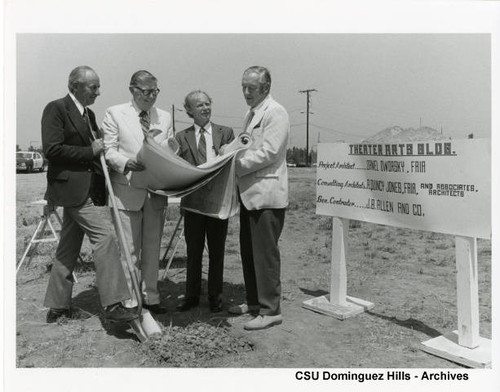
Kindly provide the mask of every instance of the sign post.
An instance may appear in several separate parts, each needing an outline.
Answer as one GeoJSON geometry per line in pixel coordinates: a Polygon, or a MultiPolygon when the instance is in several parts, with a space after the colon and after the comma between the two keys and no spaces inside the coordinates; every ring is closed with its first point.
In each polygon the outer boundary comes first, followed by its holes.
{"type": "Polygon", "coordinates": [[[478,278],[477,257],[477,238],[491,239],[491,195],[490,174],[491,170],[490,141],[485,139],[467,139],[448,141],[404,142],[380,144],[351,144],[339,143],[318,145],[317,191],[316,214],[332,216],[332,261],[330,295],[311,299],[303,303],[303,307],[342,319],[362,312],[373,307],[372,303],[346,296],[346,270],[348,223],[350,219],[399,227],[444,233],[456,236],[458,330],[423,343],[423,350],[472,367],[491,367],[491,341],[479,336],[478,278]]]}
{"type": "Polygon", "coordinates": [[[457,293],[458,329],[450,333],[422,342],[422,350],[467,366],[475,368],[491,367],[491,341],[479,336],[479,316],[477,252],[477,242],[476,238],[456,236],[457,293]]]}
{"type": "Polygon", "coordinates": [[[332,217],[332,255],[331,272],[330,295],[317,297],[303,302],[303,307],[314,311],[335,317],[342,320],[356,315],[373,308],[375,304],[353,297],[347,296],[346,291],[347,284],[346,261],[349,220],[342,218],[332,217]]]}

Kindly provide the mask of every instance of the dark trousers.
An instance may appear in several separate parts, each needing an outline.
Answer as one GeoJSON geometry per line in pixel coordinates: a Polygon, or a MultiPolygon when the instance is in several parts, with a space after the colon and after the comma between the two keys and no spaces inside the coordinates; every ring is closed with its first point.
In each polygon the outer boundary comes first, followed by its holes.
{"type": "Polygon", "coordinates": [[[130,295],[120,259],[120,252],[110,224],[109,227],[103,223],[103,216],[89,198],[81,207],[65,207],[59,243],[53,263],[44,303],[46,307],[58,309],[68,309],[71,304],[73,281],[72,273],[75,267],[85,233],[88,237],[93,251],[93,259],[96,271],[96,280],[102,307],[108,306],[129,299],[130,295]]]}
{"type": "Polygon", "coordinates": [[[209,257],[208,282],[208,295],[211,300],[217,300],[221,297],[223,286],[223,275],[225,244],[227,234],[228,220],[223,220],[184,210],[184,230],[187,249],[186,297],[187,299],[195,298],[199,298],[201,290],[202,264],[203,251],[206,237],[207,241],[209,257]]]}
{"type": "Polygon", "coordinates": [[[278,242],[284,223],[285,209],[275,209],[249,210],[241,203],[240,216],[240,242],[243,271],[248,305],[260,305],[260,315],[276,315],[281,313],[280,305],[281,289],[281,282],[280,277],[281,267],[280,254],[278,242]]]}

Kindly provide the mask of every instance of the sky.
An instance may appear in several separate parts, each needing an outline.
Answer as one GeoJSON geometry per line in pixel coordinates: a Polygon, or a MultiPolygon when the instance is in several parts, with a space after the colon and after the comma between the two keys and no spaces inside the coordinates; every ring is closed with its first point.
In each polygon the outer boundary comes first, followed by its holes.
{"type": "Polygon", "coordinates": [[[309,144],[312,148],[317,142],[358,141],[391,126],[412,127],[429,126],[452,138],[466,138],[470,132],[476,137],[490,137],[491,127],[491,41],[487,34],[259,34],[159,34],[80,34],[23,33],[17,35],[17,115],[17,143],[22,148],[40,145],[40,121],[43,108],[49,102],[67,94],[67,79],[70,71],[77,65],[89,65],[95,69],[101,80],[101,95],[92,107],[99,122],[103,118],[106,108],[130,100],[128,85],[132,73],[140,69],[150,70],[158,79],[161,91],[156,106],[171,111],[175,105],[176,130],[182,130],[192,123],[181,108],[185,95],[196,88],[206,91],[213,99],[213,121],[240,131],[246,109],[241,90],[241,74],[250,65],[263,65],[270,69],[272,77],[271,95],[286,108],[290,116],[291,130],[290,146],[304,147],[306,143],[306,95],[299,90],[315,89],[310,96],[309,144]]]}

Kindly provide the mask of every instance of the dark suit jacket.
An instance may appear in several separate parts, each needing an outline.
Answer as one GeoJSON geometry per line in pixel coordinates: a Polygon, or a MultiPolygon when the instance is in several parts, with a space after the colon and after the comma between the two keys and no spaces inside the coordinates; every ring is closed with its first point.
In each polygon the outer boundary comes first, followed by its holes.
{"type": "MultiPolygon", "coordinates": [[[[228,221],[210,217],[197,213],[186,211],[184,218],[187,249],[187,265],[188,271],[186,283],[186,297],[198,297],[200,293],[202,269],[202,258],[206,235],[209,249],[209,263],[208,292],[209,296],[219,297],[222,292],[223,286],[223,274],[224,252],[228,221]]],[[[195,166],[200,164],[196,142],[194,125],[176,134],[176,139],[179,144],[179,156],[195,166]]],[[[234,138],[234,132],[231,128],[211,123],[213,144],[216,156],[221,146],[230,143],[234,138]]],[[[188,196],[196,198],[196,191],[188,196]]],[[[217,300],[213,298],[209,300],[217,300]]]]}
{"type": "MultiPolygon", "coordinates": [[[[83,204],[87,199],[89,195],[96,205],[104,205],[106,200],[104,178],[102,174],[102,167],[99,161],[99,157],[94,157],[91,145],[92,140],[89,128],[72,99],[68,94],[63,98],[49,103],[44,109],[42,117],[42,141],[44,154],[49,162],[47,176],[48,184],[45,199],[58,206],[67,207],[75,207],[83,204]]],[[[92,126],[94,130],[98,129],[93,112],[87,108],[92,126]]]]}
{"type": "MultiPolygon", "coordinates": [[[[181,157],[190,163],[196,166],[200,164],[196,142],[195,131],[194,125],[176,134],[176,139],[179,144],[179,156],[181,157]]],[[[231,142],[234,138],[234,133],[232,128],[227,127],[215,124],[211,122],[213,144],[216,155],[218,155],[220,147],[231,142]]]]}

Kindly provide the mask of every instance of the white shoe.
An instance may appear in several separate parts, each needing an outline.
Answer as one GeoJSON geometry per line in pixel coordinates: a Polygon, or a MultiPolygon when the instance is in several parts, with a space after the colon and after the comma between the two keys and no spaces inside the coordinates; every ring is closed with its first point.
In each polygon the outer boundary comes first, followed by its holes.
{"type": "Polygon", "coordinates": [[[258,330],[268,328],[272,326],[282,324],[282,315],[280,314],[272,316],[268,315],[259,315],[244,325],[244,330],[258,330]]]}
{"type": "Polygon", "coordinates": [[[228,312],[232,314],[240,314],[255,313],[259,311],[260,307],[259,305],[247,305],[245,302],[244,304],[236,305],[232,306],[228,308],[228,312]]]}
{"type": "Polygon", "coordinates": [[[133,299],[129,299],[122,301],[122,305],[126,308],[134,308],[138,306],[138,303],[136,299],[135,298],[133,299]]]}

